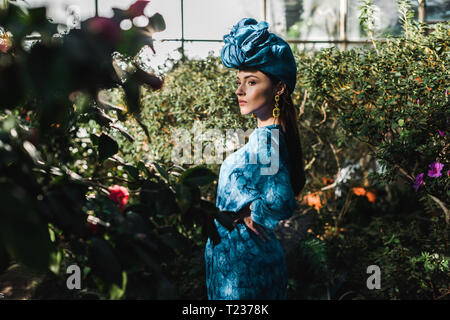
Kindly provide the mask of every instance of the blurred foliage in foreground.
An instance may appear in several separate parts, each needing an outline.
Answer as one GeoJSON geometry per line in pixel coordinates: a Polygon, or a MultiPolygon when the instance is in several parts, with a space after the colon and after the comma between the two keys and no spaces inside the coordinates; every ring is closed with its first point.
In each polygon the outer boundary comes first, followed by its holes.
{"type": "Polygon", "coordinates": [[[148,18],[148,26],[133,26],[127,30],[121,30],[120,23],[142,15],[149,1],[138,1],[125,10],[115,9],[112,18],[96,17],[83,21],[80,29],[72,29],[66,34],[56,34],[56,26],[47,20],[45,7],[24,9],[12,2],[0,14],[1,37],[0,48],[0,93],[3,98],[0,104],[0,197],[4,204],[0,214],[0,271],[5,270],[14,260],[38,272],[45,273],[65,291],[68,265],[77,264],[82,272],[82,290],[72,292],[74,298],[175,298],[183,294],[176,286],[178,274],[174,270],[185,264],[197,248],[196,243],[209,237],[218,239],[210,219],[218,213],[215,206],[201,198],[199,187],[212,183],[216,175],[204,168],[165,168],[154,162],[127,162],[120,157],[116,134],[120,134],[129,142],[135,140],[121,124],[128,117],[140,121],[141,106],[140,91],[142,85],[154,91],[161,88],[164,80],[146,70],[139,63],[138,54],[144,46],[152,47],[152,34],[165,29],[164,19],[158,12],[148,18]],[[104,102],[102,92],[112,88],[121,88],[125,94],[126,108],[104,102]],[[33,31],[39,32],[41,39],[28,49],[22,40],[33,31]],[[203,228],[195,228],[196,238],[190,237],[194,224],[203,228]],[[125,69],[123,60],[129,61],[125,69]]]}

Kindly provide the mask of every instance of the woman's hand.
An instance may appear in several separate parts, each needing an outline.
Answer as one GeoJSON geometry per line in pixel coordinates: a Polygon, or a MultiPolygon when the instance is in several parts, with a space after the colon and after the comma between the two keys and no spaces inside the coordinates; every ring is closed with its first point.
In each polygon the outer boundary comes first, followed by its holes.
{"type": "Polygon", "coordinates": [[[268,236],[266,231],[263,226],[260,225],[253,220],[250,215],[251,213],[251,204],[250,206],[242,208],[238,213],[235,220],[234,219],[234,224],[238,223],[242,221],[243,221],[246,226],[251,230],[263,241],[270,240],[270,237],[268,236]]]}

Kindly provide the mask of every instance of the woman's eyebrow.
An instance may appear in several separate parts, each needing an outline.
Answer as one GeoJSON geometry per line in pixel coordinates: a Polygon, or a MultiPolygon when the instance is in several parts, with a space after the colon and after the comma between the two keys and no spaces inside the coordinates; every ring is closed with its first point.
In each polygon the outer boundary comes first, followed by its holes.
{"type": "MultiPolygon", "coordinates": [[[[243,78],[245,79],[250,77],[254,77],[258,79],[259,79],[257,76],[253,75],[248,75],[243,78]]],[[[239,79],[238,75],[236,78],[239,79]]]]}

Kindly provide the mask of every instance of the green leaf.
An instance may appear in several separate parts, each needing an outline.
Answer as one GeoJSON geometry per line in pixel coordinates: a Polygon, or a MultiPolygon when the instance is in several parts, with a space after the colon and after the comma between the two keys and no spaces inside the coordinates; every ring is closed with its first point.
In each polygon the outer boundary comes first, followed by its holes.
{"type": "Polygon", "coordinates": [[[122,269],[114,251],[114,250],[108,241],[100,238],[94,237],[88,250],[88,260],[92,268],[92,273],[98,277],[111,284],[116,284],[121,287],[123,281],[122,276],[122,269]]]}
{"type": "Polygon", "coordinates": [[[186,213],[191,205],[191,194],[189,186],[187,186],[183,184],[178,183],[175,187],[176,193],[177,203],[180,209],[183,214],[186,213]]]}
{"type": "Polygon", "coordinates": [[[165,188],[161,188],[158,192],[158,198],[156,202],[156,209],[158,214],[163,215],[168,215],[179,212],[179,208],[178,208],[175,196],[171,189],[164,187],[165,188]]]}
{"type": "Polygon", "coordinates": [[[117,142],[108,135],[103,133],[102,134],[99,138],[98,147],[99,156],[99,160],[102,161],[112,156],[118,152],[118,146],[117,142]]]}
{"type": "Polygon", "coordinates": [[[55,275],[59,275],[60,271],[60,267],[63,256],[62,252],[59,250],[55,251],[53,251],[50,255],[50,263],[49,268],[55,275]]]}
{"type": "Polygon", "coordinates": [[[144,162],[143,161],[139,161],[137,167],[140,170],[144,173],[145,173],[148,178],[152,177],[152,175],[148,168],[146,166],[144,162]]]}
{"type": "Polygon", "coordinates": [[[131,177],[137,180],[139,179],[139,171],[136,167],[129,165],[125,165],[124,167],[126,171],[130,174],[131,177]]]}
{"type": "Polygon", "coordinates": [[[183,172],[179,179],[179,182],[190,186],[200,186],[209,184],[214,181],[217,177],[210,169],[200,166],[196,166],[198,167],[191,168],[183,172]]]}
{"type": "Polygon", "coordinates": [[[142,216],[138,213],[130,211],[125,212],[126,223],[127,229],[126,227],[127,232],[133,235],[140,233],[146,234],[149,232],[149,228],[147,226],[146,222],[142,216]]]}
{"type": "Polygon", "coordinates": [[[0,213],[0,243],[3,243],[9,255],[17,261],[25,265],[38,272],[44,272],[48,270],[50,257],[51,243],[47,224],[42,221],[39,215],[30,204],[34,202],[27,195],[26,191],[17,186],[11,187],[3,189],[8,191],[0,193],[0,201],[4,204],[0,213]]]}
{"type": "Polygon", "coordinates": [[[127,281],[127,274],[124,270],[122,273],[122,277],[123,281],[122,282],[122,286],[120,287],[115,284],[111,284],[113,285],[110,287],[109,295],[110,293],[110,300],[118,300],[124,297],[126,291],[127,281]]]}
{"type": "Polygon", "coordinates": [[[168,184],[169,181],[169,176],[166,170],[159,165],[158,163],[154,162],[153,163],[153,164],[156,168],[157,170],[160,174],[165,179],[168,184]]]}
{"type": "Polygon", "coordinates": [[[154,15],[149,18],[149,23],[148,27],[152,33],[155,32],[160,32],[165,30],[166,29],[166,25],[164,19],[161,14],[157,13],[154,14],[154,15]]]}
{"type": "Polygon", "coordinates": [[[95,134],[90,134],[90,138],[92,142],[94,145],[98,145],[99,141],[99,136],[95,134]]]}

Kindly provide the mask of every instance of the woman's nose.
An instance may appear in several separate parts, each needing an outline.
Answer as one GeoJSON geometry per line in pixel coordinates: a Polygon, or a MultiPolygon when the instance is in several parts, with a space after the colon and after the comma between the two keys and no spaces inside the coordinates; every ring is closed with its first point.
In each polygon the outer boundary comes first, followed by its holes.
{"type": "Polygon", "coordinates": [[[235,94],[239,96],[240,95],[246,94],[245,93],[242,89],[242,85],[239,85],[235,92],[235,94]]]}

